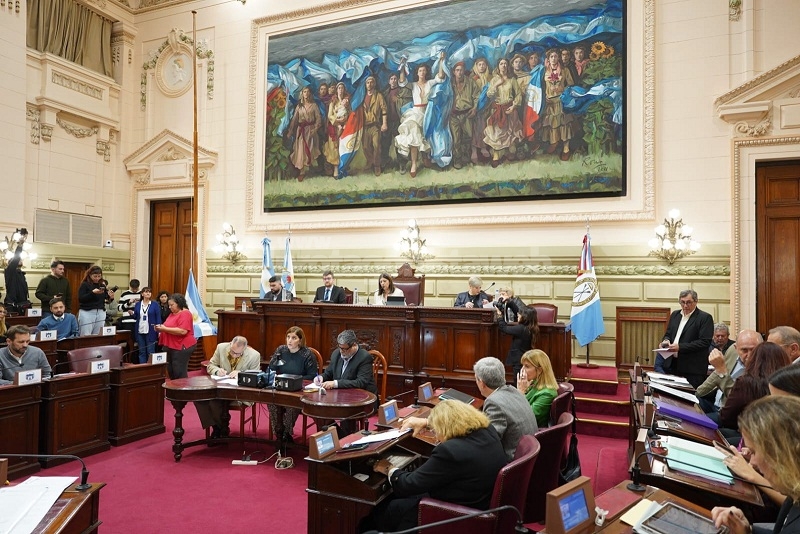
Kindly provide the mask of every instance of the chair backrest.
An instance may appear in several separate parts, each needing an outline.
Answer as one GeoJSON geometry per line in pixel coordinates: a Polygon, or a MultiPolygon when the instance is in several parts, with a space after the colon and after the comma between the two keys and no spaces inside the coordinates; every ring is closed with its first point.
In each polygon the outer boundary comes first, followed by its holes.
{"type": "Polygon", "coordinates": [[[528,305],[528,307],[537,309],[537,319],[538,323],[557,323],[558,306],[547,303],[533,303],[528,305]]]}
{"type": "Polygon", "coordinates": [[[92,361],[105,359],[109,360],[109,364],[110,368],[117,368],[121,366],[123,354],[122,346],[117,345],[109,345],[105,346],[101,346],[76,349],[67,352],[67,360],[70,365],[70,371],[75,372],[87,372],[90,367],[92,361]],[[94,358],[99,354],[100,358],[94,358]]]}
{"type": "Polygon", "coordinates": [[[322,374],[324,370],[324,363],[321,355],[319,351],[316,349],[312,347],[308,347],[308,348],[312,354],[314,354],[316,358],[318,366],[318,374],[322,374]]]}
{"type": "Polygon", "coordinates": [[[571,401],[573,398],[574,385],[565,382],[563,383],[559,383],[558,393],[551,405],[550,416],[550,426],[556,425],[562,413],[571,412],[571,401]]]}
{"type": "Polygon", "coordinates": [[[398,274],[392,278],[394,285],[403,291],[407,305],[415,305],[420,306],[424,305],[425,283],[425,275],[415,276],[415,270],[408,263],[404,263],[398,270],[398,274]]]}
{"type": "MultiPolygon", "coordinates": [[[[535,436],[529,435],[523,435],[519,442],[513,460],[499,471],[495,484],[490,507],[492,508],[508,505],[515,506],[523,515],[526,502],[526,493],[519,489],[531,486],[531,476],[541,450],[541,445],[535,436]]],[[[516,525],[517,515],[511,510],[501,512],[494,531],[498,533],[513,532],[516,525]]]]}
{"type": "Polygon", "coordinates": [[[387,359],[382,354],[382,353],[376,350],[370,350],[369,352],[373,357],[373,374],[375,382],[379,392],[379,402],[383,402],[386,398],[386,388],[388,369],[387,359]],[[379,384],[379,372],[383,373],[382,374],[381,382],[379,384]]]}
{"type": "Polygon", "coordinates": [[[348,304],[353,304],[353,291],[346,287],[343,288],[345,295],[345,303],[348,304]]]}
{"type": "Polygon", "coordinates": [[[528,487],[524,516],[525,516],[525,523],[544,521],[546,512],[546,494],[559,486],[559,473],[563,465],[566,448],[566,441],[570,431],[573,420],[572,413],[562,413],[556,425],[539,431],[535,435],[541,446],[541,452],[533,470],[528,487]]]}

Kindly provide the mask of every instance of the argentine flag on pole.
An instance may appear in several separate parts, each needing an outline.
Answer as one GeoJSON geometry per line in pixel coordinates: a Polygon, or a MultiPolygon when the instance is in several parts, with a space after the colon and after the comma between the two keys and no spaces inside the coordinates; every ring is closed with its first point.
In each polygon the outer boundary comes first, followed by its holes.
{"type": "Polygon", "coordinates": [[[594,269],[590,245],[590,238],[588,230],[583,240],[583,247],[578,270],[578,274],[575,284],[571,313],[571,329],[581,347],[597,339],[604,331],[603,317],[600,302],[599,289],[594,269]]]}
{"type": "Polygon", "coordinates": [[[285,252],[282,279],[282,283],[285,289],[290,292],[294,296],[296,296],[294,278],[293,263],[291,254],[290,243],[291,238],[287,236],[286,241],[285,252]]]}
{"type": "Polygon", "coordinates": [[[194,325],[194,334],[195,338],[212,335],[216,335],[217,330],[211,322],[205,310],[191,269],[190,268],[189,278],[185,295],[189,310],[191,311],[194,325]]]}
{"type": "Polygon", "coordinates": [[[271,242],[269,238],[265,237],[262,241],[263,249],[262,271],[260,283],[260,297],[263,298],[269,289],[269,280],[274,274],[274,270],[271,255],[271,242]]]}

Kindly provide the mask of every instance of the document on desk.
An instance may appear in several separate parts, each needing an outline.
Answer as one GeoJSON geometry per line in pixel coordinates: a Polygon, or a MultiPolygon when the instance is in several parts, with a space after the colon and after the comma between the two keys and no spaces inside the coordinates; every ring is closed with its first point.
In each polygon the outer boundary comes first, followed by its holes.
{"type": "Polygon", "coordinates": [[[667,465],[671,470],[689,473],[704,478],[733,485],[734,481],[732,474],[724,462],[725,454],[712,447],[673,436],[668,436],[663,439],[667,445],[667,465]]]}
{"type": "Polygon", "coordinates": [[[396,439],[405,434],[413,430],[409,428],[404,430],[394,429],[381,432],[374,432],[355,441],[352,443],[359,444],[366,443],[366,444],[385,441],[393,439],[396,439]]]}
{"type": "Polygon", "coordinates": [[[4,510],[0,517],[0,532],[11,534],[20,534],[33,532],[36,527],[45,516],[65,489],[75,482],[76,477],[44,477],[32,476],[27,480],[15,486],[0,489],[0,510],[4,510]]]}
{"type": "Polygon", "coordinates": [[[231,378],[227,376],[221,376],[211,375],[211,378],[217,381],[218,383],[227,385],[238,386],[238,379],[234,378],[231,378]]]}
{"type": "Polygon", "coordinates": [[[647,374],[651,381],[655,381],[662,384],[668,385],[672,384],[680,386],[692,387],[687,379],[681,376],[671,375],[660,373],[653,371],[648,371],[647,374]]]}
{"type": "Polygon", "coordinates": [[[698,398],[693,394],[670,387],[662,384],[658,384],[651,381],[650,386],[654,390],[674,396],[685,400],[692,403],[698,403],[698,398]]]}

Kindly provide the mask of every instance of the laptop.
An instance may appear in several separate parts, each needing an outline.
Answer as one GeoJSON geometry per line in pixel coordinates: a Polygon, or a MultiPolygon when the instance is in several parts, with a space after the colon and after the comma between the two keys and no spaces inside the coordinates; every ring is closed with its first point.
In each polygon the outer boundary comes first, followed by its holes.
{"type": "Polygon", "coordinates": [[[472,404],[475,400],[472,396],[454,389],[450,388],[442,393],[439,397],[442,400],[457,400],[463,402],[467,404],[472,404]]]}
{"type": "Polygon", "coordinates": [[[386,306],[405,306],[405,296],[391,296],[391,295],[386,297],[386,306]]]}

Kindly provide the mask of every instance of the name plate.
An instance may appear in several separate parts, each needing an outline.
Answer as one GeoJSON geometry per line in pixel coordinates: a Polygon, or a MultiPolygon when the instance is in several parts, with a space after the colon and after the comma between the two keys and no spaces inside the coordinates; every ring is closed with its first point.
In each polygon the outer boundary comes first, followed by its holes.
{"type": "Polygon", "coordinates": [[[116,331],[116,326],[104,326],[102,329],[101,335],[106,336],[111,335],[115,335],[116,331]]]}
{"type": "Polygon", "coordinates": [[[14,383],[16,385],[23,385],[39,383],[41,382],[41,369],[34,369],[30,370],[25,370],[17,372],[15,376],[14,383]]]}
{"type": "Polygon", "coordinates": [[[42,315],[42,310],[39,308],[28,308],[26,314],[29,317],[41,317],[42,315]]]}
{"type": "Polygon", "coordinates": [[[167,364],[167,352],[157,352],[150,354],[148,363],[153,364],[167,364]]]}
{"type": "Polygon", "coordinates": [[[41,341],[50,340],[57,340],[57,331],[55,330],[47,330],[39,332],[39,336],[41,341]]]}
{"type": "Polygon", "coordinates": [[[106,360],[93,361],[90,363],[89,374],[101,373],[110,371],[110,362],[107,358],[106,360]]]}

